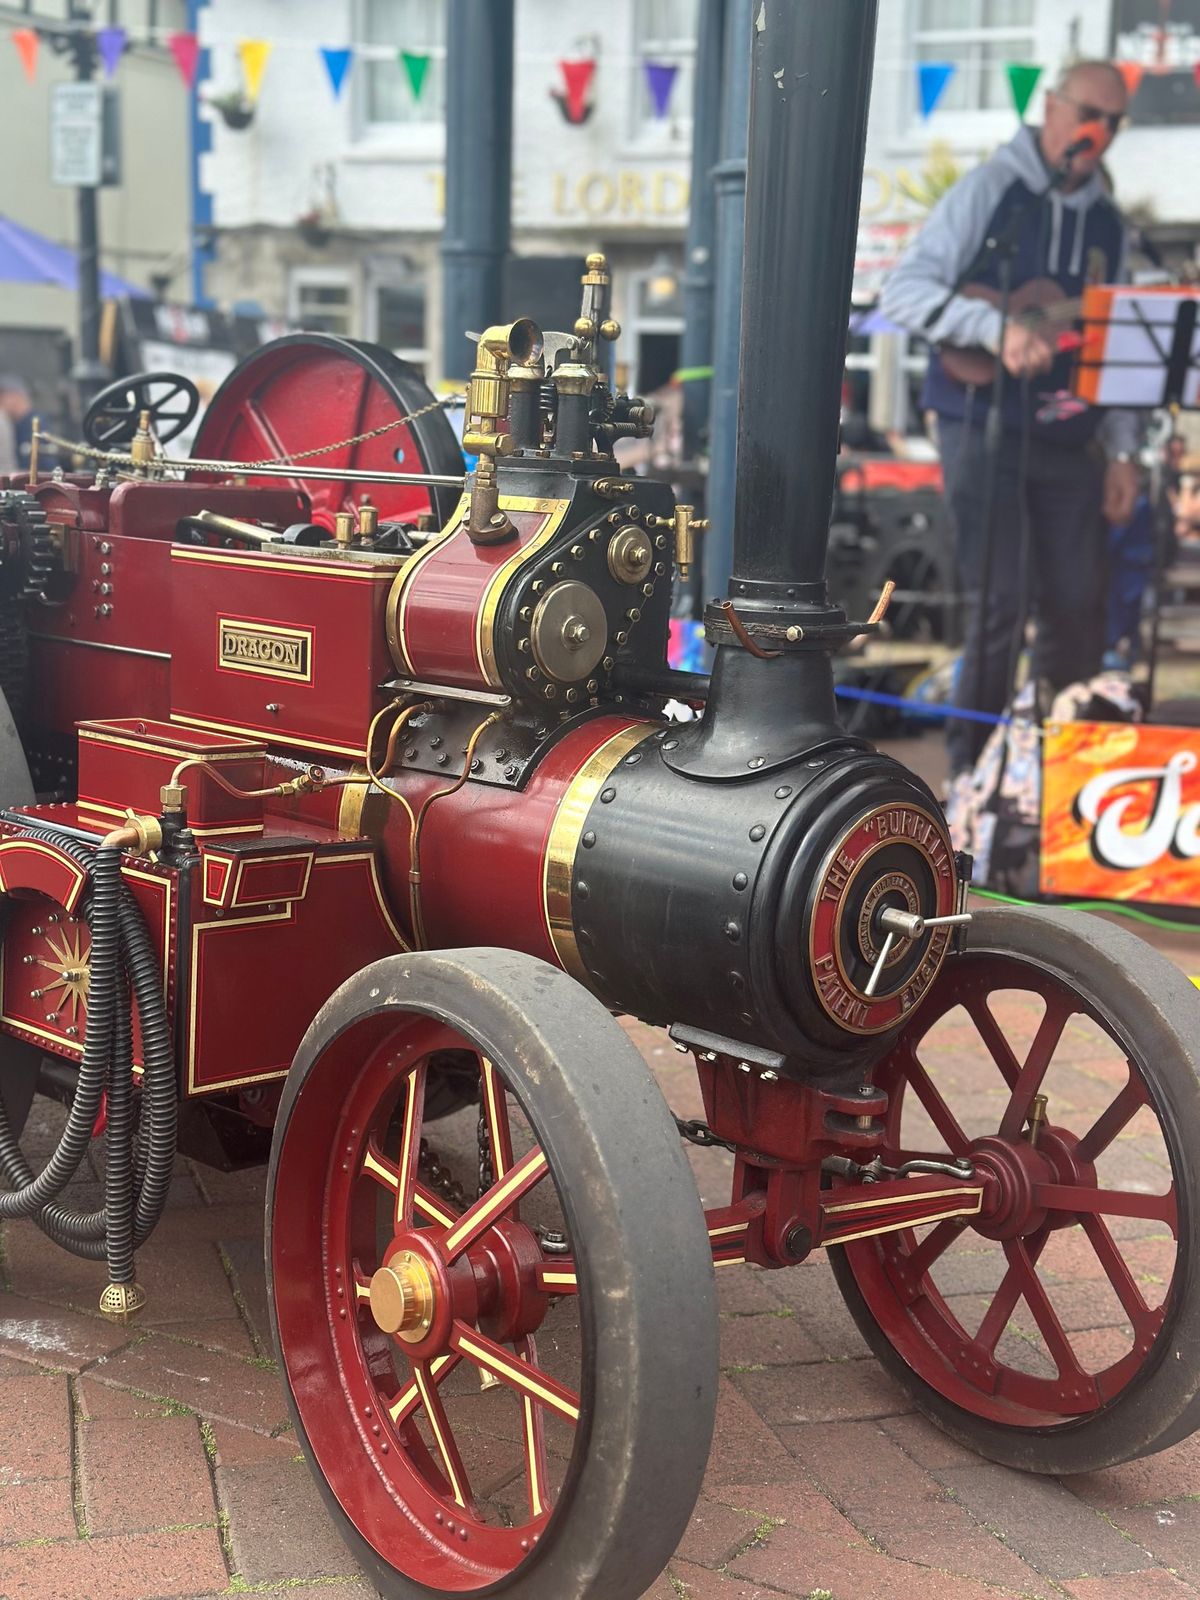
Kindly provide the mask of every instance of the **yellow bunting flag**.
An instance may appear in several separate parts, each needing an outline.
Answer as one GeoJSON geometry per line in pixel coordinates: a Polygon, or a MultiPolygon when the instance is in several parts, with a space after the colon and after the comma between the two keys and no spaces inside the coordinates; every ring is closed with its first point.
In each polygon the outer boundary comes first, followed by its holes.
{"type": "Polygon", "coordinates": [[[258,100],[266,64],[273,47],[270,41],[262,39],[242,39],[237,46],[243,71],[247,96],[252,101],[258,100]]]}

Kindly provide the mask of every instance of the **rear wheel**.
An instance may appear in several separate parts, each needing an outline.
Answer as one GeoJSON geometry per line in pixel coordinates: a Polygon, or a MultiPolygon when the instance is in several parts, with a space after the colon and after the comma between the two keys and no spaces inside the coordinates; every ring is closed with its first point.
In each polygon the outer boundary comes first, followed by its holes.
{"type": "Polygon", "coordinates": [[[329,999],[303,1041],[281,1101],[270,1170],[267,1257],[272,1317],[297,1431],[334,1518],[355,1555],[388,1599],[486,1592],[526,1600],[638,1596],[655,1579],[685,1529],[708,1460],[716,1393],[716,1308],[705,1221],[673,1121],[639,1053],[600,1003],[564,974],[526,956],[490,949],[397,955],[362,971],[329,999]],[[475,1062],[478,1102],[438,1123],[435,1137],[441,1181],[428,1168],[427,1087],[441,1051],[467,1052],[475,1062]]]}
{"type": "Polygon", "coordinates": [[[981,1214],[859,1241],[829,1253],[846,1302],[876,1355],[928,1415],[962,1442],[1005,1464],[1056,1475],[1092,1471],[1172,1445],[1200,1425],[1200,1284],[1196,1257],[1197,1151],[1200,1146],[1200,997],[1188,979],[1135,935],[1092,917],[1058,911],[1005,909],[976,912],[966,953],[946,964],[935,991],[872,1076],[890,1094],[884,1160],[889,1166],[916,1157],[967,1157],[986,1180],[981,1214]]]}

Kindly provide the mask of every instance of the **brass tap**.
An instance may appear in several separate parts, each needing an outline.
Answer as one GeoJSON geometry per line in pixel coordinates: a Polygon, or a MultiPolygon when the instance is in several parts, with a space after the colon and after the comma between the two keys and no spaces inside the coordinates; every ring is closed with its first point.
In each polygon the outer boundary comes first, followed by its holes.
{"type": "Polygon", "coordinates": [[[353,513],[344,510],[336,512],[335,517],[334,539],[339,547],[347,547],[353,543],[355,535],[355,521],[353,513]]]}
{"type": "Polygon", "coordinates": [[[484,544],[500,542],[514,535],[513,525],[499,507],[499,491],[496,470],[497,458],[512,452],[512,436],[505,431],[510,397],[509,364],[527,368],[541,360],[544,346],[541,330],[530,319],[519,319],[511,324],[490,326],[478,339],[475,367],[468,384],[463,448],[478,455],[478,463],[471,478],[470,501],[466,530],[473,542],[484,544]]]}
{"type": "Polygon", "coordinates": [[[373,539],[377,535],[379,518],[378,509],[368,496],[364,496],[358,508],[358,536],[361,541],[365,542],[373,539]]]}
{"type": "Polygon", "coordinates": [[[134,469],[139,475],[147,475],[156,458],[157,452],[157,441],[151,427],[151,413],[147,408],[140,412],[137,430],[131,442],[130,452],[134,469]]]}
{"type": "Polygon", "coordinates": [[[685,579],[689,576],[690,568],[695,559],[695,533],[709,528],[709,519],[695,517],[695,507],[689,504],[676,504],[672,518],[648,514],[645,519],[648,526],[673,529],[675,550],[675,561],[681,577],[685,579]]]}

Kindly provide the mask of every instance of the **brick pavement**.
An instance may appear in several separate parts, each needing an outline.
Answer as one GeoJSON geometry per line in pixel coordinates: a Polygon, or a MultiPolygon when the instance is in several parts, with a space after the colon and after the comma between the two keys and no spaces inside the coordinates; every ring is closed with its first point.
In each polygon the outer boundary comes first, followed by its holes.
{"type": "MultiPolygon", "coordinates": [[[[372,1594],[331,1529],[292,1436],[267,1341],[261,1256],[262,1174],[225,1176],[181,1162],[169,1212],[139,1262],[151,1303],[136,1329],[114,1328],[94,1311],[103,1270],[58,1253],[27,1223],[4,1225],[0,1267],[0,1595],[10,1600],[151,1600],[253,1592],[327,1600],[372,1594]]],[[[868,1355],[822,1258],[778,1274],[731,1267],[719,1272],[722,1371],[718,1433],[699,1507],[668,1574],[650,1591],[650,1600],[770,1600],[777,1596],[846,1600],[1003,1600],[1021,1595],[1074,1600],[1181,1600],[1200,1591],[1200,1436],[1154,1458],[1067,1481],[1027,1477],[979,1460],[921,1419],[868,1355]]],[[[1122,1332],[1102,1293],[1095,1257],[1068,1247],[1056,1259],[1056,1278],[1071,1295],[1069,1320],[1102,1350],[1122,1332]]],[[[1084,1111],[1111,1092],[1109,1068],[1085,1033],[1067,1041],[1065,1093],[1084,1111]]],[[[658,1034],[632,1029],[677,1110],[699,1109],[687,1067],[658,1034]]],[[[1163,1268],[1161,1228],[1124,1223],[1148,1297],[1163,1268]]],[[[951,1286],[964,1313],[991,1288],[983,1252],[960,1254],[951,1286]]],[[[937,1067],[985,1120],[996,1104],[986,1087],[965,1080],[952,1036],[937,1067]]],[[[715,1150],[694,1151],[696,1176],[706,1202],[725,1199],[730,1158],[715,1150]]],[[[1143,1131],[1132,1125],[1116,1156],[1135,1181],[1151,1169],[1143,1131]]],[[[1028,1329],[1016,1325],[1007,1336],[1037,1371],[1038,1354],[1028,1329]]],[[[38,1107],[34,1153],[52,1136],[55,1108],[38,1107]]]]}

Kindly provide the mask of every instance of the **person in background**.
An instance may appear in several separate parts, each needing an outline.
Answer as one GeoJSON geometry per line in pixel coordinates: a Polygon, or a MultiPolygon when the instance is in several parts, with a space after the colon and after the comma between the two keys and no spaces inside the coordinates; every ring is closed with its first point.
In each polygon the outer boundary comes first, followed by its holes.
{"type": "Polygon", "coordinates": [[[13,373],[0,373],[0,410],[11,426],[15,450],[15,470],[23,472],[29,469],[32,450],[34,415],[34,405],[30,391],[24,379],[13,373]]]}
{"type": "MultiPolygon", "coordinates": [[[[1008,694],[1031,576],[1038,627],[1033,673],[1056,690],[1098,672],[1105,640],[1106,534],[1101,515],[1117,527],[1129,521],[1137,495],[1137,413],[1062,406],[1052,419],[1044,417],[1047,395],[1067,388],[1070,357],[1060,357],[1049,329],[1014,317],[1003,330],[998,306],[959,291],[972,282],[996,290],[999,264],[985,243],[1014,224],[1013,287],[1048,277],[1070,299],[1091,279],[1118,281],[1125,271],[1126,227],[1097,174],[1098,161],[1124,120],[1127,96],[1121,73],[1108,61],[1080,61],[1065,71],[1047,97],[1042,128],[1023,125],[1011,141],[955,183],[934,208],[910,249],[886,281],[879,306],[884,316],[932,342],[922,406],[935,412],[947,494],[956,527],[960,576],[967,596],[966,639],[956,704],[1000,714],[1008,694]],[[945,370],[937,346],[982,348],[1002,360],[1006,373],[986,617],[979,614],[987,522],[984,433],[992,386],[965,386],[945,370]],[[1068,151],[1083,138],[1091,141],[1068,158],[1068,151]],[[1066,175],[1050,189],[1060,167],[1066,175]]],[[[952,719],[947,728],[952,781],[972,768],[986,736],[986,725],[952,719]]]]}

